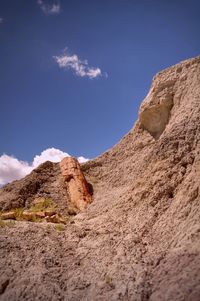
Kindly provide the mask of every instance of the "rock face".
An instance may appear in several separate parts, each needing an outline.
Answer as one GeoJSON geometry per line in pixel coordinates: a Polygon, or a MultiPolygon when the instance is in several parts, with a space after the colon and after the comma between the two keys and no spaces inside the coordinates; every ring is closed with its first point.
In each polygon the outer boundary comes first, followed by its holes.
{"type": "Polygon", "coordinates": [[[89,203],[91,203],[91,196],[88,184],[80,167],[80,165],[77,159],[70,157],[65,157],[60,163],[61,173],[63,178],[64,184],[69,195],[70,200],[73,205],[80,210],[82,210],[86,208],[89,203]]]}
{"type": "Polygon", "coordinates": [[[139,116],[139,120],[142,127],[146,130],[157,140],[163,132],[169,120],[171,111],[173,104],[174,88],[176,80],[170,78],[169,81],[160,82],[160,80],[156,80],[148,95],[144,101],[140,109],[139,116]]]}
{"type": "MultiPolygon", "coordinates": [[[[53,227],[29,222],[15,222],[14,228],[5,226],[0,229],[0,289],[0,301],[42,300],[49,301],[55,300],[110,301],[126,300],[135,301],[200,301],[200,295],[200,97],[200,56],[180,63],[157,74],[153,80],[150,92],[141,105],[139,117],[133,128],[119,143],[96,159],[81,165],[81,169],[88,182],[92,184],[94,191],[92,203],[83,211],[72,217],[65,230],[58,233],[53,227]]],[[[40,189],[50,191],[50,187],[56,187],[61,202],[70,202],[69,197],[62,192],[63,186],[59,184],[62,177],[57,165],[51,168],[57,170],[48,182],[42,184],[40,189]]],[[[6,197],[12,208],[13,183],[0,191],[0,203],[6,208],[6,197]]],[[[30,178],[16,182],[21,190],[30,178]]],[[[26,197],[31,198],[31,191],[26,184],[26,197]]],[[[45,173],[51,173],[48,168],[40,177],[44,180],[45,173]]],[[[25,194],[22,202],[26,202],[25,194]]]]}

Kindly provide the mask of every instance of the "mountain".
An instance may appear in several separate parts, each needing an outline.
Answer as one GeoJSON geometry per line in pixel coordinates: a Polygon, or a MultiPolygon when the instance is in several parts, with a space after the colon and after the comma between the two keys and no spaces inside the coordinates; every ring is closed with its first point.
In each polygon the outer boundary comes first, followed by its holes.
{"type": "Polygon", "coordinates": [[[180,301],[200,301],[200,56],[182,62],[159,73],[154,77],[149,93],[141,105],[136,123],[127,135],[114,147],[95,159],[78,166],[73,165],[73,171],[63,173],[62,164],[46,162],[23,179],[7,185],[0,190],[0,210],[8,212],[14,211],[17,221],[1,220],[0,234],[0,300],[56,300],[70,301],[85,300],[180,301]],[[27,221],[23,216],[23,210],[35,212],[49,210],[48,205],[61,220],[47,223],[42,220],[27,221]],[[78,191],[84,197],[85,189],[90,197],[86,207],[78,206],[76,200],[78,191]],[[80,188],[81,182],[88,188],[80,188]]]}

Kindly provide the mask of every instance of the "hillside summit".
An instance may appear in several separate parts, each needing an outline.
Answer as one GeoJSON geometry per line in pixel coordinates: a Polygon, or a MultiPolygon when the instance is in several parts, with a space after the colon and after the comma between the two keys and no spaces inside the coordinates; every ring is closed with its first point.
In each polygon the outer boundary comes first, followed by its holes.
{"type": "Polygon", "coordinates": [[[78,174],[77,179],[86,179],[85,187],[89,201],[78,206],[72,202],[73,195],[79,195],[81,189],[77,189],[75,178],[65,169],[65,179],[59,164],[48,162],[44,163],[25,178],[7,185],[0,190],[0,208],[2,215],[14,211],[16,221],[1,220],[0,226],[0,301],[37,300],[87,301],[91,300],[106,301],[126,300],[137,301],[200,301],[200,56],[182,62],[159,73],[154,77],[149,93],[141,104],[138,119],[128,134],[115,146],[97,158],[81,165],[81,172],[74,169],[73,173],[78,174]],[[60,224],[53,220],[47,223],[36,219],[29,221],[23,218],[24,210],[38,213],[38,207],[41,215],[49,213],[48,220],[53,212],[64,223],[60,224]],[[39,203],[43,199],[43,206],[39,203]],[[49,209],[49,203],[53,208],[49,209]]]}

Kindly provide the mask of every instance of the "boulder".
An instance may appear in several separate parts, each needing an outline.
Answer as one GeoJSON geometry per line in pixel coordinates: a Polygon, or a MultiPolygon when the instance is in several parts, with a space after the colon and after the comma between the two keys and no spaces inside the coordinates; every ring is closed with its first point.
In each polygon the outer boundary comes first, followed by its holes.
{"type": "Polygon", "coordinates": [[[76,208],[80,210],[84,210],[91,201],[91,196],[88,183],[87,182],[83,173],[81,170],[80,165],[77,159],[72,157],[65,157],[60,163],[61,173],[63,178],[64,186],[65,186],[69,196],[71,202],[76,208]]]}

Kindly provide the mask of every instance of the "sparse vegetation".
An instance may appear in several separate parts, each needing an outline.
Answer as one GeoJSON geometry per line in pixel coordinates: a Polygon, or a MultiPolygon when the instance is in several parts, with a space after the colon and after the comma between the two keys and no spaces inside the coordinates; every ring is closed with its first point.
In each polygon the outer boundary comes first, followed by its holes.
{"type": "Polygon", "coordinates": [[[6,225],[5,221],[0,218],[0,228],[4,228],[6,225]]]}
{"type": "Polygon", "coordinates": [[[108,274],[105,275],[105,279],[106,285],[107,283],[110,287],[114,288],[113,280],[111,276],[108,274]]]}
{"type": "Polygon", "coordinates": [[[13,210],[15,213],[16,220],[21,221],[19,220],[23,220],[22,213],[23,215],[24,208],[16,208],[13,210]]]}
{"type": "Polygon", "coordinates": [[[94,176],[90,176],[90,182],[93,184],[97,184],[99,182],[98,178],[94,176]]]}
{"type": "Polygon", "coordinates": [[[34,201],[36,202],[34,204],[31,208],[30,207],[31,211],[36,212],[45,211],[47,209],[55,209],[56,207],[56,205],[51,198],[40,198],[34,201]]]}
{"type": "Polygon", "coordinates": [[[48,223],[46,228],[47,232],[49,232],[51,229],[51,227],[48,223]]]}
{"type": "Polygon", "coordinates": [[[30,221],[32,222],[39,223],[43,221],[43,219],[39,217],[33,216],[32,220],[30,221]]]}
{"type": "Polygon", "coordinates": [[[64,231],[65,230],[65,226],[62,224],[56,224],[56,227],[55,227],[57,231],[64,231]]]}

